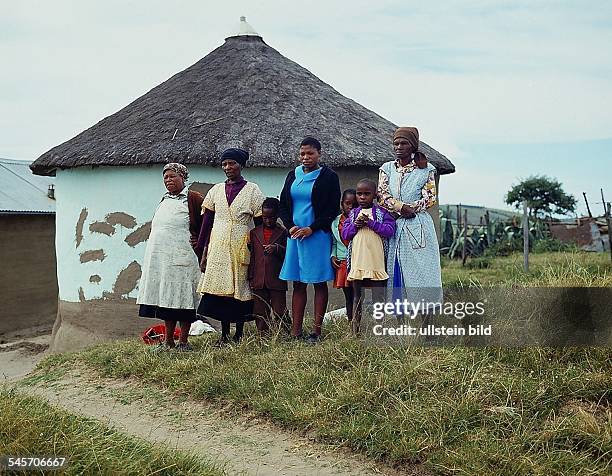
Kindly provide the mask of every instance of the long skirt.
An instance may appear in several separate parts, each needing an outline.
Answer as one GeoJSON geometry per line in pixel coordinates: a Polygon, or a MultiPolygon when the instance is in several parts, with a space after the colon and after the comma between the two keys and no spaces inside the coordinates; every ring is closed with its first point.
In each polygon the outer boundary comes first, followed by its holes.
{"type": "Polygon", "coordinates": [[[139,317],[152,318],[172,321],[193,322],[197,319],[195,309],[182,309],[168,308],[152,305],[140,304],[139,309],[139,317]]]}
{"type": "Polygon", "coordinates": [[[389,241],[389,250],[387,262],[387,272],[390,277],[387,290],[387,299],[391,302],[406,299],[413,302],[424,301],[428,303],[441,303],[443,298],[439,249],[434,223],[430,215],[426,212],[421,212],[413,219],[399,218],[396,222],[397,226],[395,234],[389,241]]]}
{"type": "Polygon", "coordinates": [[[220,321],[234,323],[254,320],[253,309],[253,300],[243,301],[230,297],[204,293],[197,310],[197,314],[220,321]]]}

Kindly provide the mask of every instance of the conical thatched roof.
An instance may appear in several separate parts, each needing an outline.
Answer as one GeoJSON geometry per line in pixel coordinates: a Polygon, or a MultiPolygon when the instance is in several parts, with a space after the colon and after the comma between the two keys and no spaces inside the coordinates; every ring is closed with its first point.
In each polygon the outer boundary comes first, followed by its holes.
{"type": "MultiPolygon", "coordinates": [[[[53,175],[55,170],[90,165],[131,165],[173,162],[216,165],[220,154],[226,147],[237,146],[250,150],[249,166],[290,167],[297,163],[298,144],[305,135],[317,136],[323,145],[325,162],[332,167],[359,165],[379,165],[393,158],[391,139],[395,125],[350,99],[345,97],[304,68],[283,56],[256,35],[230,36],[224,44],[190,67],[167,80],[127,106],[71,139],[40,156],[31,166],[34,173],[41,175],[53,175]]],[[[422,142],[423,150],[441,174],[453,173],[455,168],[447,158],[422,142]]]]}

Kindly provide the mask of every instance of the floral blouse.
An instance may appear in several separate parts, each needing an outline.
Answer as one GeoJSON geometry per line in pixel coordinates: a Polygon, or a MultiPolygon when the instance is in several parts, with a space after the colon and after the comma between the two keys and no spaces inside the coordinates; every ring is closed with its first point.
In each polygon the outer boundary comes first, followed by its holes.
{"type": "MultiPolygon", "coordinates": [[[[378,184],[378,200],[380,205],[392,212],[400,213],[404,204],[414,209],[415,213],[427,210],[436,204],[436,194],[435,175],[434,171],[430,171],[427,181],[421,190],[422,198],[414,202],[404,203],[393,197],[389,187],[389,177],[380,169],[378,184]]],[[[396,169],[403,179],[404,175],[412,172],[417,166],[413,160],[403,167],[397,159],[394,164],[396,169]]]]}

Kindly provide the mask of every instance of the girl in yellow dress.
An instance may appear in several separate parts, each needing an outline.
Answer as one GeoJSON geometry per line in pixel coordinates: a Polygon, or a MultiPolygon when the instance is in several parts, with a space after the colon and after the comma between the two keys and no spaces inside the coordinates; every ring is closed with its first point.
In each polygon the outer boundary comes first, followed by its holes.
{"type": "Polygon", "coordinates": [[[342,238],[349,242],[347,256],[348,280],[352,283],[354,294],[352,328],[353,334],[359,334],[362,310],[362,291],[364,287],[372,288],[374,301],[382,301],[387,280],[389,278],[386,269],[387,240],[395,234],[395,221],[389,212],[373,203],[377,189],[377,185],[373,180],[363,179],[357,183],[356,192],[358,207],[351,210],[342,230],[342,238]]]}

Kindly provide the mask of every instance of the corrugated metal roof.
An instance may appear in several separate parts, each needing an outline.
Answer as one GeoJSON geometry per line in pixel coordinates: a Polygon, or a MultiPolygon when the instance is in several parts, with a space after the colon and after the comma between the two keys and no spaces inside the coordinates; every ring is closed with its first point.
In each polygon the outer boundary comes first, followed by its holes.
{"type": "Polygon", "coordinates": [[[27,161],[4,159],[0,158],[0,214],[55,214],[55,200],[48,198],[49,185],[56,183],[54,177],[41,176],[34,175],[29,168],[31,162],[27,161]]]}

